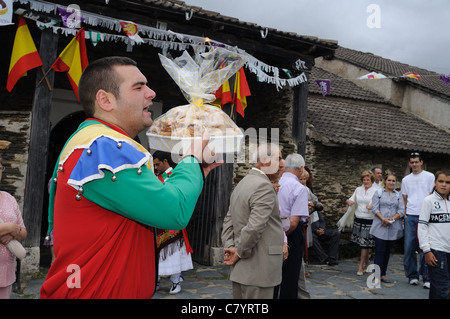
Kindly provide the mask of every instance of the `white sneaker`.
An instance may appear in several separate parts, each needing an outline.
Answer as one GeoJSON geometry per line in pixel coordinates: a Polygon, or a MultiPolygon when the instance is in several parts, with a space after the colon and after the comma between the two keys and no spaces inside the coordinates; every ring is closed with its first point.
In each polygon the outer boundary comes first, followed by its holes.
{"type": "Polygon", "coordinates": [[[169,294],[176,294],[180,292],[181,290],[181,282],[177,282],[179,283],[173,283],[171,288],[169,292],[169,294]]]}
{"type": "Polygon", "coordinates": [[[424,282],[423,287],[425,289],[430,289],[430,282],[424,282]]]}
{"type": "Polygon", "coordinates": [[[417,285],[419,284],[419,280],[415,278],[411,279],[409,281],[410,286],[411,285],[417,285]]]}

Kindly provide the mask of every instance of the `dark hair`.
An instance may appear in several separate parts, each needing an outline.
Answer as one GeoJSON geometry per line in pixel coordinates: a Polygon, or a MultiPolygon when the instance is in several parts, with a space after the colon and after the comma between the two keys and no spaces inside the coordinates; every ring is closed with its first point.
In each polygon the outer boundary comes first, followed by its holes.
{"type": "MultiPolygon", "coordinates": [[[[446,176],[450,176],[450,169],[444,169],[437,171],[435,174],[435,181],[437,181],[438,177],[442,174],[446,176]]],[[[432,191],[431,194],[436,190],[436,186],[434,186],[432,191]]],[[[447,197],[447,199],[450,199],[450,193],[447,197]]]]}
{"type": "Polygon", "coordinates": [[[435,174],[435,180],[437,180],[439,175],[444,174],[442,175],[450,176],[450,169],[444,169],[437,171],[435,174]]]}
{"type": "Polygon", "coordinates": [[[79,82],[79,98],[84,111],[88,117],[92,117],[95,112],[95,105],[96,95],[99,90],[102,89],[113,94],[114,96],[118,97],[120,92],[119,91],[121,80],[120,74],[115,71],[114,66],[127,65],[137,66],[137,63],[133,60],[127,57],[115,56],[110,57],[104,57],[93,62],[88,65],[83,72],[79,82]]]}
{"type": "Polygon", "coordinates": [[[162,151],[157,150],[159,151],[155,151],[152,156],[153,156],[154,159],[157,159],[162,162],[165,160],[167,160],[170,166],[173,167],[174,167],[174,163],[172,160],[171,153],[162,151]]]}
{"type": "Polygon", "coordinates": [[[417,152],[411,152],[409,155],[409,159],[414,158],[418,158],[420,162],[421,161],[422,161],[421,155],[417,152]]]}
{"type": "Polygon", "coordinates": [[[376,166],[371,169],[371,170],[374,175],[376,169],[378,169],[382,170],[380,167],[376,166]]]}

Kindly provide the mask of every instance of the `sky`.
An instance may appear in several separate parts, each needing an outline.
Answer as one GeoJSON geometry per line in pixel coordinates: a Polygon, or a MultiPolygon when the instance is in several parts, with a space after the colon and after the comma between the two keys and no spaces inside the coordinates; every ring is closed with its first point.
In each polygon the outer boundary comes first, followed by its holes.
{"type": "Polygon", "coordinates": [[[248,22],[255,23],[263,27],[275,28],[280,31],[294,32],[300,35],[314,36],[324,40],[328,39],[337,41],[340,46],[364,52],[369,52],[379,56],[443,74],[450,74],[450,63],[447,59],[450,51],[450,30],[449,26],[450,14],[450,1],[446,0],[225,0],[182,0],[189,5],[194,5],[248,22]]]}

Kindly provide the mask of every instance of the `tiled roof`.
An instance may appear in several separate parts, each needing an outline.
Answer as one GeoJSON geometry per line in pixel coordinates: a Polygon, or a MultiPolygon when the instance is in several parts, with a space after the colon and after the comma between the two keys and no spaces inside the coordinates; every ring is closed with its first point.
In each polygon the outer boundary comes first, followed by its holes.
{"type": "Polygon", "coordinates": [[[326,96],[331,96],[345,98],[351,98],[351,99],[367,101],[371,102],[388,103],[385,99],[376,93],[358,86],[349,80],[342,78],[337,75],[327,71],[318,67],[313,67],[309,82],[309,92],[312,93],[321,94],[320,87],[316,84],[315,80],[326,79],[330,79],[330,94],[326,96]]]}
{"type": "Polygon", "coordinates": [[[435,72],[388,59],[369,53],[363,52],[341,47],[339,46],[335,51],[335,58],[345,61],[371,71],[379,72],[387,76],[395,77],[399,77],[408,72],[418,73],[422,77],[422,81],[409,78],[402,78],[402,80],[407,81],[411,84],[417,86],[422,89],[430,91],[432,93],[440,95],[445,98],[450,99],[450,85],[443,83],[440,79],[440,74],[435,72]]]}
{"type": "Polygon", "coordinates": [[[418,151],[441,154],[450,154],[450,134],[433,126],[414,116],[392,107],[362,105],[355,101],[337,101],[331,98],[309,95],[308,100],[308,120],[309,128],[320,135],[324,139],[332,143],[375,148],[383,148],[409,151],[413,149],[418,151]]]}
{"type": "MultiPolygon", "coordinates": [[[[191,13],[198,16],[225,23],[230,23],[251,29],[263,30],[264,31],[266,27],[251,22],[241,21],[234,17],[226,16],[214,11],[210,11],[197,6],[188,5],[184,1],[174,0],[140,0],[141,2],[165,7],[173,10],[191,13]]],[[[317,45],[321,45],[335,49],[337,46],[338,41],[321,39],[313,36],[308,36],[300,35],[294,32],[288,32],[282,31],[272,28],[267,28],[267,31],[273,34],[292,39],[309,43],[314,43],[317,45]]]]}

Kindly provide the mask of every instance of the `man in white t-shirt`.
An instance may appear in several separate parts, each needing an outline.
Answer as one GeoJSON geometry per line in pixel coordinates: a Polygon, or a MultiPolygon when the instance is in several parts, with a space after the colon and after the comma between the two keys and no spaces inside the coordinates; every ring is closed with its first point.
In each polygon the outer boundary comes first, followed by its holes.
{"type": "Polygon", "coordinates": [[[411,285],[418,285],[419,281],[419,271],[422,276],[424,283],[424,288],[430,288],[427,265],[424,262],[424,257],[422,252],[420,252],[420,268],[418,273],[417,268],[417,260],[416,251],[418,251],[417,229],[417,225],[422,203],[425,197],[431,193],[434,186],[434,175],[431,173],[422,169],[423,161],[418,152],[412,152],[409,157],[409,163],[412,173],[403,178],[402,182],[401,191],[404,199],[405,209],[404,232],[404,265],[405,273],[408,278],[411,285]]]}

